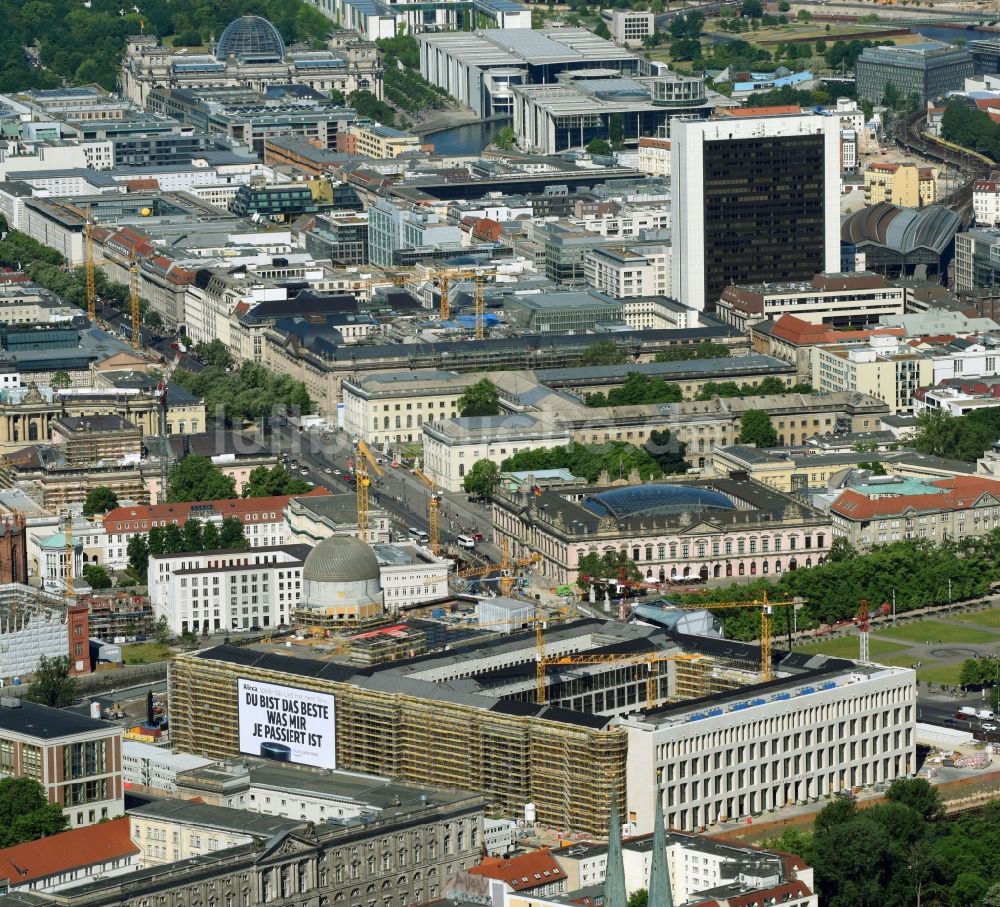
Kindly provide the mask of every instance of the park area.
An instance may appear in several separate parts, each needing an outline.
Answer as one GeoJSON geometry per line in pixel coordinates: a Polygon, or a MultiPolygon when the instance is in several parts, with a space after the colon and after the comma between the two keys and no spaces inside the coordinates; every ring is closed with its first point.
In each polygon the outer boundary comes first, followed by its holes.
{"type": "MultiPolygon", "coordinates": [[[[919,664],[916,675],[921,682],[958,687],[961,668],[966,659],[994,654],[1000,650],[1000,605],[968,612],[939,615],[922,619],[903,619],[894,624],[891,620],[880,621],[872,626],[869,647],[871,660],[889,665],[910,667],[919,664]]],[[[796,651],[820,653],[836,657],[858,658],[860,642],[857,628],[853,626],[846,635],[795,645],[796,651]]]]}

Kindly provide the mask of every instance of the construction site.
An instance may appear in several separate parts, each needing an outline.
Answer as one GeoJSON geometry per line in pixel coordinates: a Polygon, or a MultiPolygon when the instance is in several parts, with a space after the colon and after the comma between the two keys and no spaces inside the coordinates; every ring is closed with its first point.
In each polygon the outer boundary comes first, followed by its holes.
{"type": "Polygon", "coordinates": [[[306,647],[293,656],[268,647],[221,647],[178,657],[169,669],[174,743],[182,750],[222,759],[240,753],[239,682],[254,681],[333,697],[336,768],[382,774],[418,784],[484,790],[496,815],[519,817],[531,806],[540,823],[565,832],[605,832],[613,798],[640,832],[651,830],[654,798],[660,795],[671,827],[692,830],[734,817],[760,815],[790,804],[811,802],[860,785],[885,781],[914,772],[915,677],[910,669],[859,664],[844,659],[770,651],[763,665],[759,646],[642,624],[589,619],[552,624],[530,616],[514,634],[488,632],[440,651],[362,667],[306,647]]]}

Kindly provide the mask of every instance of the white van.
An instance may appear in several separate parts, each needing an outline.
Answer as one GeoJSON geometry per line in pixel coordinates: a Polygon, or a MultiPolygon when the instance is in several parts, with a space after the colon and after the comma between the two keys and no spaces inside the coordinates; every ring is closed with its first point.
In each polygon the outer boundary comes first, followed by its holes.
{"type": "Polygon", "coordinates": [[[428,533],[412,526],[408,531],[411,539],[421,544],[425,544],[430,541],[428,533]]]}
{"type": "Polygon", "coordinates": [[[476,546],[476,542],[472,537],[465,535],[458,535],[457,542],[458,546],[467,550],[473,550],[476,546]]]}
{"type": "Polygon", "coordinates": [[[980,720],[992,720],[995,716],[993,711],[988,709],[983,709],[978,711],[977,716],[980,720]]]}

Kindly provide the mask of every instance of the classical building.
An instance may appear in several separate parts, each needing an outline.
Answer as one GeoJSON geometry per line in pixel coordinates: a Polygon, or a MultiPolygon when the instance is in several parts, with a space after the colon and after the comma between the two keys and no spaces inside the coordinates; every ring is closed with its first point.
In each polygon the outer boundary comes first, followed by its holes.
{"type": "Polygon", "coordinates": [[[1000,482],[983,476],[963,476],[948,479],[926,480],[897,478],[875,479],[869,483],[849,486],[836,498],[829,510],[834,535],[845,537],[856,550],[863,551],[904,539],[925,539],[938,545],[949,539],[960,543],[963,539],[981,537],[1000,526],[1000,482]]]}
{"type": "Polygon", "coordinates": [[[376,544],[372,547],[379,565],[380,580],[386,612],[394,612],[421,602],[445,600],[449,596],[448,580],[454,562],[436,556],[427,548],[407,542],[393,544],[376,544]]]}
{"type": "Polygon", "coordinates": [[[423,472],[444,491],[457,492],[464,488],[464,478],[478,460],[487,460],[499,466],[506,459],[521,451],[565,446],[572,437],[567,429],[552,425],[529,414],[505,414],[494,416],[462,417],[424,425],[422,434],[424,459],[423,472]]]}
{"type": "Polygon", "coordinates": [[[156,838],[142,838],[144,852],[151,846],[166,852],[157,865],[130,873],[129,877],[94,880],[84,888],[39,894],[37,907],[117,907],[134,899],[137,892],[164,907],[181,907],[195,903],[258,907],[367,907],[373,899],[382,907],[403,907],[440,898],[446,880],[478,863],[483,835],[483,799],[476,795],[454,791],[454,784],[447,789],[427,792],[422,799],[377,817],[339,825],[266,817],[251,812],[177,801],[161,801],[158,816],[153,805],[143,807],[136,822],[140,832],[156,832],[156,838]],[[219,843],[257,830],[251,841],[229,848],[219,843]],[[190,859],[180,858],[182,844],[190,859]]]}
{"type": "Polygon", "coordinates": [[[356,90],[367,90],[382,98],[382,69],[374,43],[345,36],[336,36],[327,49],[316,51],[297,46],[287,48],[275,26],[263,18],[247,15],[235,20],[228,25],[209,53],[181,53],[160,44],[154,35],[133,35],[128,40],[120,74],[122,95],[137,105],[145,105],[152,89],[190,89],[246,86],[262,92],[271,85],[306,85],[324,93],[336,90],[348,94],[356,90]]]}
{"type": "Polygon", "coordinates": [[[534,551],[543,558],[536,569],[554,585],[577,581],[580,560],[590,553],[622,552],[629,557],[648,582],[659,583],[674,580],[774,575],[824,562],[832,540],[828,516],[771,488],[746,479],[725,477],[679,483],[651,483],[571,489],[550,488],[537,495],[526,485],[515,490],[501,488],[493,497],[494,532],[498,541],[506,541],[515,558],[534,551]]]}
{"type": "Polygon", "coordinates": [[[92,825],[124,814],[123,787],[121,772],[122,727],[115,724],[20,699],[4,698],[0,700],[0,775],[34,778],[44,787],[48,802],[61,805],[71,827],[92,825]]]}

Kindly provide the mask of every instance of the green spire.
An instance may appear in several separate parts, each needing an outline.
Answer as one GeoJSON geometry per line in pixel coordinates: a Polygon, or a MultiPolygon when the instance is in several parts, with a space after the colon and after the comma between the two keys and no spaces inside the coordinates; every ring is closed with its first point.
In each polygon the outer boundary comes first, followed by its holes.
{"type": "Polygon", "coordinates": [[[612,802],[608,838],[606,876],[603,889],[604,901],[604,907],[627,907],[627,894],[625,880],[621,836],[621,825],[618,814],[617,801],[617,791],[612,794],[612,802]]]}
{"type": "Polygon", "coordinates": [[[669,872],[668,858],[666,850],[666,838],[662,802],[662,793],[658,788],[654,793],[656,802],[654,824],[653,850],[651,860],[648,894],[648,907],[673,907],[671,883],[669,872]]]}

